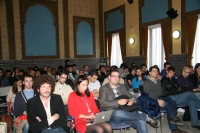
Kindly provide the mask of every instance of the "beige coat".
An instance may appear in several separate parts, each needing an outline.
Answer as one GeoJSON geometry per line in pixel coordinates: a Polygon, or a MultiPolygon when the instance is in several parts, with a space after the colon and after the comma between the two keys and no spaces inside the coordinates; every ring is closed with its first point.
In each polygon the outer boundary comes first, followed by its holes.
{"type": "Polygon", "coordinates": [[[70,85],[65,84],[64,83],[63,88],[61,88],[59,83],[56,83],[55,89],[56,90],[52,93],[60,95],[63,101],[63,102],[68,103],[69,94],[74,91],[72,89],[70,86],[70,85]]]}

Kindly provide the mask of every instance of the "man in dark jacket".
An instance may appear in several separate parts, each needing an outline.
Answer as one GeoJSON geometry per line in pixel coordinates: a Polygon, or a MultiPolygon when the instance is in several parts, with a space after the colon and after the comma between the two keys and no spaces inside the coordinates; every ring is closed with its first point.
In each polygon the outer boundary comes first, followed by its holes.
{"type": "MultiPolygon", "coordinates": [[[[14,103],[14,115],[17,117],[23,115],[27,115],[26,106],[28,98],[29,99],[33,97],[34,96],[34,92],[32,88],[33,84],[33,78],[30,74],[26,74],[24,77],[24,81],[23,82],[24,86],[23,90],[16,95],[14,103]]],[[[28,123],[26,123],[23,130],[24,130],[23,133],[27,133],[28,131],[28,123]]]]}
{"type": "Polygon", "coordinates": [[[27,105],[27,112],[29,127],[29,133],[63,133],[70,132],[70,128],[68,127],[67,126],[66,121],[66,117],[65,115],[63,102],[60,95],[52,94],[54,90],[55,86],[55,84],[54,80],[51,76],[47,75],[43,75],[34,79],[34,90],[37,95],[38,93],[38,95],[28,100],[27,105]]]}
{"type": "Polygon", "coordinates": [[[163,94],[164,92],[166,97],[167,96],[170,95],[176,102],[177,105],[185,105],[189,106],[190,113],[191,119],[191,123],[192,127],[197,129],[200,130],[200,125],[198,119],[197,108],[200,108],[200,101],[193,92],[186,90],[190,90],[190,89],[186,87],[184,88],[179,86],[177,82],[177,80],[175,77],[174,79],[175,69],[174,67],[169,67],[167,70],[167,74],[166,76],[162,78],[161,82],[163,94]]]}

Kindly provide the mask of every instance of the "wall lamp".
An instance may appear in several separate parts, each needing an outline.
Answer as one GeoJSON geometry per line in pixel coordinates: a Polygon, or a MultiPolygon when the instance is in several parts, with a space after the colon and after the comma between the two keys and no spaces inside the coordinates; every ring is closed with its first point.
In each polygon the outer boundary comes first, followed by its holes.
{"type": "Polygon", "coordinates": [[[129,43],[133,45],[135,42],[135,40],[132,36],[129,40],[129,43]]]}
{"type": "Polygon", "coordinates": [[[173,32],[173,38],[178,39],[180,36],[180,32],[177,30],[173,32]]]}

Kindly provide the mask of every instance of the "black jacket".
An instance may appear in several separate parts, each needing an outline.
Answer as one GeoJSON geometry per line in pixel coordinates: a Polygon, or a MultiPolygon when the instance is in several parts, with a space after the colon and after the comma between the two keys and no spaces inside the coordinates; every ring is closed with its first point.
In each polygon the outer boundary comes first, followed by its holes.
{"type": "Polygon", "coordinates": [[[165,76],[165,77],[162,78],[161,83],[163,95],[167,96],[169,95],[173,95],[184,92],[188,91],[192,91],[193,89],[189,87],[180,87],[178,83],[176,78],[172,77],[174,78],[171,78],[171,79],[165,76]]]}
{"type": "Polygon", "coordinates": [[[58,119],[55,121],[49,126],[48,125],[47,117],[46,112],[44,108],[43,104],[39,96],[36,96],[28,100],[27,105],[27,113],[29,126],[29,130],[28,133],[40,133],[45,129],[50,128],[48,127],[54,128],[61,127],[67,132],[70,132],[69,127],[66,126],[66,117],[65,115],[63,102],[60,95],[52,94],[51,93],[50,105],[51,113],[52,117],[55,113],[59,114],[59,119],[58,119]],[[42,121],[40,123],[36,118],[37,115],[42,121]]]}

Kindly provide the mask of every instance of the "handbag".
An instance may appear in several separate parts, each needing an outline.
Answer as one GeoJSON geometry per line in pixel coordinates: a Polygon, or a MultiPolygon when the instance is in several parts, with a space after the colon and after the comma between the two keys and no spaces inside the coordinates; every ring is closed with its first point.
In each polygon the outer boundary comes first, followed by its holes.
{"type": "Polygon", "coordinates": [[[7,133],[7,123],[5,122],[0,122],[0,133],[7,133]]]}
{"type": "MultiPolygon", "coordinates": [[[[117,109],[120,110],[124,110],[130,112],[136,111],[140,108],[139,105],[138,105],[134,103],[130,106],[126,105],[128,104],[123,105],[119,105],[117,109]]],[[[115,98],[116,99],[118,100],[123,99],[131,99],[126,95],[122,95],[115,98]]]]}
{"type": "Polygon", "coordinates": [[[147,93],[142,93],[140,97],[137,98],[137,102],[140,106],[139,110],[151,116],[152,117],[156,117],[160,111],[160,107],[157,101],[158,100],[153,99],[150,97],[149,96],[147,93]]]}

